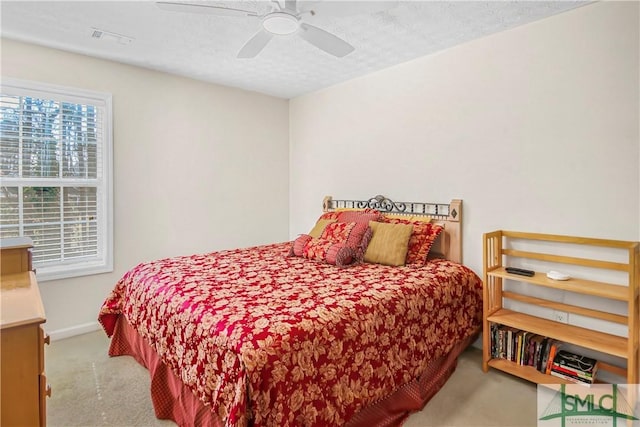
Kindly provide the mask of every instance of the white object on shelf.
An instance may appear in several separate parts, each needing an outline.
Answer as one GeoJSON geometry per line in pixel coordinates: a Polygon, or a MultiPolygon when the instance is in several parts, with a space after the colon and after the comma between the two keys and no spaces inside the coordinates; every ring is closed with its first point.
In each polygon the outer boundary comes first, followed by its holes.
{"type": "Polygon", "coordinates": [[[570,279],[570,276],[564,273],[552,270],[547,273],[547,277],[553,280],[565,281],[566,280],[570,279]]]}

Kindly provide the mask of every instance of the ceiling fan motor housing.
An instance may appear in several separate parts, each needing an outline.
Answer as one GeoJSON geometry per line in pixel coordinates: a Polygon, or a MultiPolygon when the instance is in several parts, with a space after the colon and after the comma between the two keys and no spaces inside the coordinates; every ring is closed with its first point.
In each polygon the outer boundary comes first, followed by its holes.
{"type": "Polygon", "coordinates": [[[299,19],[294,15],[284,12],[271,12],[263,18],[262,25],[265,30],[276,35],[286,35],[294,33],[299,29],[299,19]]]}

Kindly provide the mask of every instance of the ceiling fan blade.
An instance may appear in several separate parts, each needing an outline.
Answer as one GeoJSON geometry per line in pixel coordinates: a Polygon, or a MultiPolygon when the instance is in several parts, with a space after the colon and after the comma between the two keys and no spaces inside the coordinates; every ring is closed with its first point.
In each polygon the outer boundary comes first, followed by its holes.
{"type": "Polygon", "coordinates": [[[220,16],[258,16],[258,14],[254,11],[218,6],[199,4],[168,2],[159,1],[155,4],[160,8],[168,11],[179,12],[209,14],[220,16]]]}
{"type": "Polygon", "coordinates": [[[300,26],[300,30],[298,33],[303,39],[322,50],[337,57],[343,57],[352,52],[355,49],[350,44],[336,36],[326,31],[312,25],[302,23],[300,26]]]}
{"type": "Polygon", "coordinates": [[[273,37],[273,34],[263,30],[258,31],[251,39],[249,39],[239,52],[237,56],[239,58],[252,58],[259,54],[267,44],[273,37]]]}

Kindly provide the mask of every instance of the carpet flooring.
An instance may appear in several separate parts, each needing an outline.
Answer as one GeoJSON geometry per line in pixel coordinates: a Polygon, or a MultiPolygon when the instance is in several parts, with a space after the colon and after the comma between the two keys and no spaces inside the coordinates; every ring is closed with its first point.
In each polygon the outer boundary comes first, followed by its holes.
{"type": "MultiPolygon", "coordinates": [[[[155,418],[149,395],[150,380],[147,370],[139,365],[133,358],[126,356],[110,358],[107,353],[109,342],[102,330],[53,342],[46,349],[46,370],[48,381],[52,388],[52,395],[47,402],[48,427],[69,427],[118,426],[122,427],[163,426],[176,426],[173,422],[155,418]]],[[[405,423],[405,427],[434,427],[441,426],[464,427],[497,426],[512,427],[536,425],[536,389],[535,385],[495,370],[483,374],[481,367],[481,351],[470,347],[459,358],[458,367],[450,379],[435,397],[419,412],[412,414],[405,423]]]]}

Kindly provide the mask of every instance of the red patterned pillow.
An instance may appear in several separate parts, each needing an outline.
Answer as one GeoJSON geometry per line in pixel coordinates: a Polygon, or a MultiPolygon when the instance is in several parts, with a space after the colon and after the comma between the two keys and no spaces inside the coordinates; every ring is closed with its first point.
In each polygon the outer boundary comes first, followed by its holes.
{"type": "Polygon", "coordinates": [[[302,234],[296,238],[292,244],[289,254],[289,256],[295,256],[300,257],[302,256],[304,247],[312,238],[310,235],[302,234]]]}
{"type": "Polygon", "coordinates": [[[344,211],[339,212],[337,219],[338,222],[355,222],[368,224],[370,220],[371,221],[380,221],[383,215],[378,211],[374,209],[364,209],[366,210],[344,211]]]}
{"type": "Polygon", "coordinates": [[[352,233],[357,223],[353,222],[349,223],[343,222],[328,223],[320,236],[320,238],[334,242],[346,242],[352,233]]]}
{"type": "Polygon", "coordinates": [[[336,223],[331,223],[326,226],[320,238],[337,243],[345,243],[345,245],[354,249],[356,258],[357,260],[361,260],[372,235],[371,230],[368,223],[356,222],[334,222],[336,223]]]}
{"type": "Polygon", "coordinates": [[[328,220],[337,220],[340,213],[341,212],[332,211],[330,212],[324,212],[319,218],[319,220],[323,219],[328,220]]]}
{"type": "Polygon", "coordinates": [[[320,238],[311,238],[304,246],[302,254],[303,257],[312,260],[323,262],[341,267],[346,267],[355,260],[355,250],[344,243],[338,243],[328,240],[320,238]]]}
{"type": "Polygon", "coordinates": [[[427,261],[427,257],[432,246],[436,239],[444,229],[441,225],[435,224],[428,222],[410,221],[398,218],[385,218],[383,222],[399,224],[408,224],[413,226],[413,231],[410,240],[406,260],[406,265],[414,265],[423,266],[427,261]]]}

